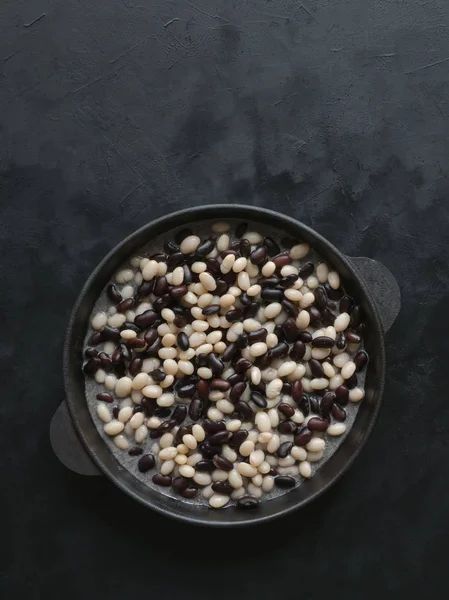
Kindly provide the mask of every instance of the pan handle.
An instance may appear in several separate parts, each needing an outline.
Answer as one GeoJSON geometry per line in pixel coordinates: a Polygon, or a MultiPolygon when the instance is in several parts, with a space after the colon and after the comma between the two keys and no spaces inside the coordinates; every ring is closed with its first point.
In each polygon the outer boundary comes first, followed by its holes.
{"type": "Polygon", "coordinates": [[[401,294],[399,285],[395,278],[389,269],[381,263],[373,259],[365,257],[347,257],[355,269],[366,284],[372,295],[378,310],[381,322],[385,333],[391,328],[399,313],[401,305],[401,294]]]}
{"type": "Polygon", "coordinates": [[[50,441],[54,452],[56,456],[64,466],[76,473],[82,475],[101,475],[101,473],[90,458],[80,440],[76,432],[67,408],[66,402],[64,400],[59,406],[52,419],[50,425],[50,441]]]}

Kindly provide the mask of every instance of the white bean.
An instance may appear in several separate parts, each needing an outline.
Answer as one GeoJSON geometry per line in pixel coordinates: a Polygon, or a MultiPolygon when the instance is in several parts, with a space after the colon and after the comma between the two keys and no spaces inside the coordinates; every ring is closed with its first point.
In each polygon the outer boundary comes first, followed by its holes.
{"type": "Polygon", "coordinates": [[[207,415],[210,420],[218,420],[222,419],[224,415],[223,414],[219,409],[212,407],[208,409],[208,411],[207,415]]]}
{"type": "Polygon", "coordinates": [[[241,258],[236,259],[232,267],[232,269],[235,273],[239,273],[245,269],[247,265],[247,258],[243,257],[239,257],[241,258]]]}
{"type": "Polygon", "coordinates": [[[148,430],[146,426],[142,425],[135,430],[134,438],[137,443],[141,443],[144,441],[148,434],[148,430]]]}
{"type": "Polygon", "coordinates": [[[266,476],[263,478],[262,487],[262,491],[266,493],[268,493],[273,490],[274,486],[274,478],[271,476],[266,476]]]}
{"type": "Polygon", "coordinates": [[[210,498],[209,501],[210,506],[214,508],[221,508],[227,504],[229,500],[229,496],[214,493],[210,498]]]}
{"type": "Polygon", "coordinates": [[[199,367],[197,371],[198,376],[203,379],[211,379],[213,374],[211,369],[210,369],[207,367],[199,367]]]}
{"type": "Polygon", "coordinates": [[[207,270],[207,264],[201,261],[197,261],[199,262],[194,262],[190,268],[192,272],[199,274],[207,270]]]}
{"type": "Polygon", "coordinates": [[[328,387],[329,381],[325,378],[315,378],[311,380],[310,384],[312,389],[316,390],[320,390],[324,389],[328,387]]]}
{"type": "Polygon", "coordinates": [[[235,410],[233,403],[226,399],[222,399],[217,401],[216,406],[219,411],[224,414],[232,414],[235,410]]]}
{"type": "Polygon", "coordinates": [[[308,451],[313,452],[319,452],[325,449],[325,443],[324,439],[317,437],[313,437],[305,446],[308,451]]]}
{"type": "Polygon", "coordinates": [[[224,221],[217,221],[212,224],[212,231],[215,233],[225,233],[230,230],[231,227],[229,223],[224,221]]]}
{"type": "Polygon", "coordinates": [[[103,329],[106,324],[107,324],[108,318],[106,313],[102,311],[100,311],[92,318],[91,323],[92,328],[98,331],[103,329]]]}
{"type": "Polygon", "coordinates": [[[305,257],[309,252],[310,248],[309,244],[305,243],[301,243],[292,247],[290,251],[290,257],[294,260],[299,260],[305,257]]]}
{"type": "Polygon", "coordinates": [[[305,293],[299,303],[299,306],[304,309],[310,306],[314,303],[315,299],[315,297],[313,293],[309,291],[305,293]]]}
{"type": "Polygon", "coordinates": [[[171,460],[175,458],[178,452],[176,448],[172,446],[168,446],[170,447],[163,448],[159,453],[159,458],[164,461],[167,460],[171,460]]]}
{"type": "Polygon", "coordinates": [[[310,462],[306,461],[304,461],[300,463],[299,468],[299,472],[303,478],[310,478],[312,474],[312,470],[311,467],[310,462]]]}
{"type": "Polygon", "coordinates": [[[250,376],[251,380],[254,385],[258,385],[260,383],[261,379],[261,372],[259,368],[254,366],[250,368],[250,376]]]}
{"type": "Polygon", "coordinates": [[[140,390],[147,385],[148,385],[149,381],[149,377],[147,373],[143,372],[142,372],[137,375],[136,375],[132,381],[132,389],[135,390],[140,390]]]}
{"type": "Polygon", "coordinates": [[[251,285],[247,290],[247,296],[252,297],[254,297],[261,293],[261,286],[257,284],[253,284],[255,285],[251,285]]]}
{"type": "Polygon", "coordinates": [[[110,423],[112,419],[111,415],[107,406],[105,403],[99,403],[97,406],[97,414],[100,419],[105,423],[110,423]]]}
{"type": "Polygon", "coordinates": [[[329,356],[331,352],[331,350],[327,348],[313,348],[311,352],[312,359],[313,358],[318,360],[322,360],[329,356]]]}
{"type": "Polygon", "coordinates": [[[303,310],[301,310],[297,318],[296,319],[296,325],[297,325],[299,329],[305,329],[309,326],[310,322],[310,315],[307,311],[303,310]]]}
{"type": "Polygon", "coordinates": [[[123,377],[119,379],[118,379],[115,386],[115,392],[118,397],[123,398],[127,396],[131,393],[132,385],[132,380],[128,377],[123,377]]]}
{"type": "Polygon", "coordinates": [[[173,384],[174,380],[174,376],[172,375],[167,375],[163,381],[159,383],[160,387],[164,389],[169,387],[173,384]]]}
{"type": "Polygon", "coordinates": [[[116,385],[117,379],[115,375],[109,374],[111,375],[106,375],[104,383],[105,388],[110,391],[114,390],[116,385]]]}
{"type": "Polygon", "coordinates": [[[119,284],[123,284],[128,282],[132,280],[134,276],[134,272],[130,269],[123,269],[117,273],[115,277],[115,281],[119,284]]]}
{"type": "Polygon", "coordinates": [[[189,236],[188,236],[181,242],[180,247],[180,251],[184,254],[191,254],[195,252],[201,241],[199,237],[195,235],[191,235],[189,236]]]}
{"type": "Polygon", "coordinates": [[[105,381],[106,376],[106,372],[102,369],[98,369],[96,373],[95,374],[95,381],[98,383],[103,384],[105,381]]]}
{"type": "Polygon", "coordinates": [[[158,271],[158,263],[154,260],[150,260],[145,266],[142,271],[142,273],[144,280],[148,281],[154,279],[158,271]]]}
{"type": "Polygon", "coordinates": [[[193,478],[195,474],[195,469],[191,466],[187,464],[186,464],[179,467],[179,472],[181,476],[188,478],[193,478]]]}
{"type": "Polygon", "coordinates": [[[344,312],[345,313],[342,313],[335,319],[334,324],[335,330],[338,332],[344,331],[349,326],[350,320],[350,316],[348,313],[344,312]]]}
{"type": "Polygon", "coordinates": [[[344,379],[348,379],[355,373],[356,367],[355,363],[353,361],[349,361],[344,364],[344,365],[341,370],[341,375],[344,379]]]}
{"type": "Polygon", "coordinates": [[[257,473],[257,469],[253,466],[249,464],[244,462],[240,462],[237,466],[237,470],[239,474],[245,477],[254,477],[257,473]]]}
{"type": "Polygon", "coordinates": [[[195,472],[193,479],[198,485],[205,486],[209,485],[212,483],[212,479],[209,473],[201,472],[195,472]]]}
{"type": "MultiPolygon", "coordinates": [[[[186,375],[190,375],[193,374],[194,370],[194,366],[190,361],[186,360],[181,360],[177,362],[178,366],[178,370],[182,373],[186,375]]],[[[194,352],[192,348],[192,352],[194,352]]]]}
{"type": "Polygon", "coordinates": [[[214,482],[219,481],[226,481],[228,477],[229,472],[219,469],[215,469],[212,474],[212,479],[214,482]]]}
{"type": "Polygon", "coordinates": [[[244,291],[247,291],[251,285],[250,279],[248,273],[245,271],[243,271],[238,274],[237,281],[239,288],[244,291]]]}
{"type": "Polygon", "coordinates": [[[267,352],[268,348],[265,342],[257,342],[256,343],[251,345],[249,350],[251,355],[251,356],[256,357],[261,356],[267,352]]]}
{"type": "Polygon", "coordinates": [[[207,291],[213,291],[215,290],[217,286],[216,282],[214,278],[211,274],[207,272],[202,272],[204,273],[200,273],[199,278],[201,283],[207,291]]]}
{"type": "Polygon", "coordinates": [[[142,389],[142,393],[145,397],[150,398],[159,398],[162,394],[163,393],[162,389],[159,385],[151,384],[146,386],[142,389]]]}
{"type": "Polygon", "coordinates": [[[226,425],[227,430],[233,432],[235,432],[239,430],[242,424],[242,422],[238,419],[233,419],[229,421],[228,421],[226,425]]]}
{"type": "Polygon", "coordinates": [[[160,473],[163,475],[168,475],[172,472],[175,467],[176,464],[174,460],[167,460],[161,465],[160,469],[160,473]]]}
{"type": "Polygon", "coordinates": [[[234,263],[236,259],[234,255],[232,254],[228,254],[223,260],[220,266],[220,269],[223,274],[226,274],[231,271],[234,263]]]}
{"type": "Polygon", "coordinates": [[[122,423],[126,423],[131,418],[132,414],[132,410],[131,406],[126,406],[120,409],[118,416],[118,420],[122,422],[122,423]]]}
{"type": "Polygon", "coordinates": [[[322,459],[323,455],[323,451],[315,452],[310,452],[310,450],[307,454],[307,461],[311,463],[318,462],[322,459]]]}
{"type": "Polygon", "coordinates": [[[329,388],[330,390],[334,390],[341,385],[343,385],[344,381],[343,377],[339,374],[335,374],[329,381],[329,388]]]}
{"type": "Polygon", "coordinates": [[[244,457],[248,457],[254,450],[254,442],[250,440],[247,439],[240,445],[239,450],[240,455],[244,457]]]}
{"type": "Polygon", "coordinates": [[[173,347],[162,347],[158,352],[158,356],[163,360],[171,358],[176,358],[177,354],[177,349],[173,347]]]}
{"type": "Polygon", "coordinates": [[[365,393],[363,389],[359,387],[355,387],[349,391],[349,400],[354,403],[359,402],[364,398],[365,393]]]}
{"type": "Polygon", "coordinates": [[[173,405],[175,401],[174,395],[172,393],[166,392],[160,395],[157,399],[157,405],[161,407],[169,407],[173,405]]]}
{"type": "Polygon", "coordinates": [[[200,346],[206,342],[206,334],[203,332],[195,332],[190,335],[189,340],[189,344],[191,348],[196,348],[200,346]]]}
{"type": "Polygon", "coordinates": [[[252,231],[254,232],[247,232],[244,237],[253,245],[258,244],[262,241],[262,237],[260,233],[252,231]]]}
{"type": "Polygon", "coordinates": [[[269,261],[262,267],[262,275],[265,277],[269,277],[275,272],[276,268],[275,262],[269,261]]]}
{"type": "Polygon", "coordinates": [[[305,461],[307,457],[307,453],[305,449],[301,447],[297,446],[293,446],[290,452],[291,456],[296,460],[301,461],[305,461]]]}
{"type": "Polygon", "coordinates": [[[277,397],[281,392],[283,386],[283,382],[280,378],[275,378],[267,385],[265,394],[268,399],[273,399],[277,397]]]}
{"type": "Polygon", "coordinates": [[[269,319],[273,319],[274,318],[280,314],[282,310],[282,305],[278,302],[273,302],[266,306],[264,310],[264,314],[265,318],[269,319]]]}
{"type": "Polygon", "coordinates": [[[136,412],[131,418],[129,422],[130,425],[132,429],[136,429],[142,425],[144,421],[144,413],[142,412],[136,412]]]}
{"type": "Polygon", "coordinates": [[[243,485],[243,480],[241,474],[235,469],[233,469],[233,470],[229,472],[228,481],[231,486],[235,489],[240,489],[243,485]]]}
{"type": "Polygon", "coordinates": [[[182,440],[185,445],[191,450],[193,450],[197,448],[197,441],[193,435],[191,434],[187,434],[183,436],[182,440]]]}
{"type": "Polygon", "coordinates": [[[269,431],[271,430],[271,423],[269,418],[267,414],[263,412],[258,412],[255,416],[255,425],[256,425],[260,432],[269,431]]]}
{"type": "Polygon", "coordinates": [[[122,432],[124,428],[125,427],[123,422],[117,420],[113,420],[104,425],[104,430],[106,434],[110,436],[114,436],[122,432]]]}
{"type": "Polygon", "coordinates": [[[220,236],[216,243],[217,251],[221,252],[229,248],[230,240],[229,236],[225,233],[221,235],[220,236]]]}
{"type": "Polygon", "coordinates": [[[124,435],[120,434],[114,437],[114,442],[117,447],[122,450],[127,450],[129,447],[129,443],[127,439],[124,435]]]}
{"type": "Polygon", "coordinates": [[[274,433],[271,439],[267,444],[267,451],[272,454],[276,452],[278,449],[280,445],[280,439],[278,435],[274,433]]]}

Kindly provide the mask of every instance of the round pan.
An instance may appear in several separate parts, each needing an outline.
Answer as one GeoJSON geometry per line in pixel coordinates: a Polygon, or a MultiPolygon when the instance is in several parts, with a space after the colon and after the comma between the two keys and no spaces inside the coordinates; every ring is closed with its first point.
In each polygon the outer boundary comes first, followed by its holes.
{"type": "Polygon", "coordinates": [[[88,279],[77,300],[70,319],[64,347],[64,377],[67,406],[77,433],[89,455],[100,470],[117,486],[137,501],[165,515],[188,522],[208,526],[241,526],[268,521],[302,507],[319,496],[341,477],[357,457],[369,436],[377,417],[383,395],[385,376],[385,361],[384,332],[376,305],[368,289],[349,259],[319,234],[298,221],[270,210],[247,206],[226,204],[196,207],[170,214],[146,225],[131,235],[113,249],[101,262],[88,279]],[[257,510],[238,510],[233,507],[220,510],[209,509],[204,506],[197,506],[170,498],[149,488],[120,466],[101,438],[90,415],[86,402],[82,364],[83,343],[93,306],[116,270],[135,252],[156,236],[181,226],[194,225],[201,220],[234,218],[262,223],[284,231],[293,237],[307,242],[317,250],[341,275],[347,292],[354,296],[363,309],[367,328],[365,346],[370,356],[366,377],[365,387],[366,397],[360,405],[356,419],[346,438],[328,461],[321,466],[313,478],[278,498],[261,503],[257,510]]]}

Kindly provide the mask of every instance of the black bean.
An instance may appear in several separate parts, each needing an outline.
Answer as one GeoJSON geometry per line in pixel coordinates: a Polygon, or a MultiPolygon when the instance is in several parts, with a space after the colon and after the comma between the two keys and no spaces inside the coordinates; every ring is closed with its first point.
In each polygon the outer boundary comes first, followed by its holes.
{"type": "Polygon", "coordinates": [[[106,292],[109,299],[115,304],[119,304],[122,300],[122,295],[115,284],[111,283],[107,288],[106,292]]]}
{"type": "Polygon", "coordinates": [[[147,344],[144,339],[143,340],[141,337],[137,337],[126,341],[127,346],[130,348],[134,348],[139,349],[143,348],[148,345],[147,344]]]}
{"type": "Polygon", "coordinates": [[[346,346],[346,340],[345,333],[342,331],[337,334],[335,344],[337,348],[337,349],[341,350],[345,348],[346,346]]]}
{"type": "Polygon", "coordinates": [[[310,315],[310,323],[311,325],[316,327],[320,325],[321,323],[321,313],[319,309],[313,306],[311,306],[307,309],[310,315]]]}
{"type": "Polygon", "coordinates": [[[153,483],[160,486],[167,487],[171,487],[172,477],[168,475],[165,476],[159,473],[156,473],[152,478],[153,483]]]}
{"type": "Polygon", "coordinates": [[[186,257],[183,253],[179,251],[174,251],[167,259],[167,265],[170,271],[174,269],[174,267],[179,266],[184,263],[186,257]]]}
{"type": "Polygon", "coordinates": [[[251,244],[246,238],[241,240],[240,245],[240,251],[241,255],[248,258],[250,256],[251,252],[251,244]]]}
{"type": "Polygon", "coordinates": [[[285,475],[279,475],[277,476],[276,476],[274,481],[276,486],[282,488],[286,489],[287,488],[291,488],[295,487],[296,483],[295,479],[293,477],[285,475]]]}
{"type": "Polygon", "coordinates": [[[188,321],[186,317],[185,316],[177,315],[174,320],[174,325],[178,328],[182,328],[186,326],[188,321]]]}
{"type": "Polygon", "coordinates": [[[132,360],[129,365],[129,370],[130,374],[134,377],[141,372],[141,369],[143,361],[141,358],[135,357],[137,358],[132,359],[132,360]]]}
{"type": "Polygon", "coordinates": [[[240,335],[239,336],[237,340],[237,346],[238,344],[239,349],[243,349],[247,347],[248,345],[248,335],[244,333],[240,335]]]}
{"type": "Polygon", "coordinates": [[[188,478],[180,477],[175,477],[172,481],[172,487],[177,493],[181,493],[182,492],[188,488],[190,483],[188,478]]]}
{"type": "Polygon", "coordinates": [[[367,352],[363,350],[359,350],[361,351],[358,351],[353,360],[356,366],[356,372],[360,372],[366,365],[368,362],[369,358],[367,352]]]}
{"type": "Polygon", "coordinates": [[[195,470],[200,472],[204,472],[211,473],[215,470],[215,466],[211,460],[201,460],[195,464],[195,470]]]}
{"type": "Polygon", "coordinates": [[[210,435],[214,434],[218,432],[226,432],[226,425],[225,421],[212,421],[206,418],[202,424],[202,425],[207,434],[210,435]]]}
{"type": "Polygon", "coordinates": [[[290,258],[289,252],[281,252],[275,256],[271,259],[275,264],[277,269],[279,269],[291,263],[292,261],[291,256],[290,258]]]}
{"type": "Polygon", "coordinates": [[[96,398],[101,401],[108,403],[112,403],[113,401],[113,396],[109,393],[105,392],[101,392],[97,394],[96,393],[96,398]]]}
{"type": "Polygon", "coordinates": [[[155,356],[161,348],[162,346],[162,342],[160,337],[159,337],[152,343],[154,344],[149,345],[146,351],[147,355],[150,356],[155,356]]]}
{"type": "Polygon", "coordinates": [[[311,262],[307,262],[306,264],[301,267],[299,271],[299,275],[302,279],[306,279],[313,274],[314,270],[314,264],[311,262]]]}
{"type": "Polygon", "coordinates": [[[202,309],[202,311],[203,315],[207,316],[219,313],[222,307],[218,304],[212,304],[202,309]]]}
{"type": "Polygon", "coordinates": [[[133,446],[135,447],[131,447],[128,451],[128,454],[131,456],[137,456],[142,454],[144,449],[138,446],[133,446]]]}
{"type": "Polygon", "coordinates": [[[159,338],[159,336],[156,328],[151,328],[145,333],[144,337],[144,341],[150,346],[159,338]]]}
{"type": "Polygon", "coordinates": [[[267,369],[271,362],[271,357],[272,359],[270,352],[268,351],[263,355],[257,358],[254,364],[261,370],[267,369]]]}
{"type": "Polygon", "coordinates": [[[187,406],[185,405],[179,404],[174,410],[172,416],[175,421],[179,425],[184,422],[185,419],[187,415],[187,406]]]}
{"type": "Polygon", "coordinates": [[[164,433],[170,431],[176,426],[176,422],[173,418],[162,423],[158,426],[157,431],[164,433]]]}
{"type": "Polygon", "coordinates": [[[200,257],[204,257],[208,254],[210,254],[215,247],[215,238],[209,238],[200,244],[195,251],[195,254],[200,257]]]}
{"type": "Polygon", "coordinates": [[[154,381],[155,380],[157,382],[161,382],[165,380],[166,375],[164,371],[160,369],[154,369],[150,374],[154,381]]]}
{"type": "Polygon", "coordinates": [[[214,375],[219,375],[223,372],[224,368],[224,364],[222,360],[219,359],[215,353],[210,353],[208,356],[207,364],[212,371],[214,375]]]}
{"type": "Polygon", "coordinates": [[[297,280],[298,279],[298,275],[294,273],[291,274],[282,278],[279,282],[279,286],[284,290],[291,287],[297,280]]]}
{"type": "Polygon", "coordinates": [[[133,308],[135,302],[133,297],[122,300],[116,307],[118,313],[119,312],[125,312],[133,308]]]}
{"type": "MultiPolygon", "coordinates": [[[[181,444],[183,436],[191,433],[191,426],[189,426],[181,425],[178,429],[175,436],[175,443],[177,444],[181,444]]],[[[175,415],[173,412],[173,417],[175,417],[175,415]]]]}
{"type": "Polygon", "coordinates": [[[230,343],[227,347],[223,354],[221,358],[222,358],[223,362],[229,362],[235,356],[239,349],[238,350],[238,345],[235,343],[230,343]]]}
{"type": "Polygon", "coordinates": [[[150,281],[143,281],[138,288],[136,293],[135,295],[136,301],[140,301],[142,298],[147,297],[151,294],[154,286],[154,279],[150,281]]]}
{"type": "Polygon", "coordinates": [[[289,316],[292,317],[296,318],[298,316],[299,312],[299,307],[292,302],[287,299],[283,299],[281,304],[289,316]]]}
{"type": "Polygon", "coordinates": [[[191,483],[190,485],[180,492],[181,496],[182,496],[187,499],[193,499],[198,493],[198,488],[193,486],[191,483]]]}
{"type": "Polygon", "coordinates": [[[266,329],[264,328],[260,328],[260,329],[250,332],[247,337],[249,345],[253,344],[257,342],[264,342],[266,339],[268,333],[266,329]]]}
{"type": "Polygon", "coordinates": [[[199,398],[195,398],[190,402],[188,410],[189,416],[192,421],[198,421],[201,415],[203,408],[203,402],[199,398]]]}
{"type": "Polygon", "coordinates": [[[177,395],[181,398],[191,398],[194,396],[196,389],[196,385],[193,383],[188,383],[177,387],[176,391],[177,395]]]}
{"type": "Polygon", "coordinates": [[[295,413],[295,409],[290,405],[286,403],[282,403],[277,406],[278,411],[288,418],[292,417],[295,413]]]}
{"type": "Polygon", "coordinates": [[[256,385],[252,383],[251,384],[251,389],[252,391],[256,391],[262,394],[262,395],[266,395],[266,383],[262,381],[256,385]]]}
{"type": "Polygon", "coordinates": [[[275,477],[278,473],[277,469],[273,467],[272,466],[268,474],[273,477],[275,477]]]}
{"type": "Polygon", "coordinates": [[[351,296],[347,295],[344,295],[341,299],[339,303],[339,312],[342,313],[347,313],[349,314],[351,309],[354,305],[354,300],[351,296]]]}
{"type": "Polygon", "coordinates": [[[143,412],[143,408],[139,405],[135,405],[132,410],[133,411],[133,415],[139,412],[143,412]]]}
{"type": "Polygon", "coordinates": [[[285,434],[291,434],[295,432],[297,428],[297,424],[296,424],[291,421],[284,421],[280,423],[279,424],[277,428],[280,433],[285,434]]]}
{"type": "Polygon", "coordinates": [[[349,400],[349,391],[346,385],[341,385],[335,389],[335,393],[338,404],[343,405],[341,406],[346,406],[349,400]]]}
{"type": "Polygon", "coordinates": [[[205,367],[208,363],[208,355],[204,353],[200,353],[197,357],[196,361],[197,363],[197,367],[205,367]]]}
{"type": "Polygon", "coordinates": [[[144,473],[155,467],[155,457],[151,454],[144,454],[139,460],[137,466],[139,471],[143,473],[144,473]]]}
{"type": "Polygon", "coordinates": [[[329,426],[329,422],[327,420],[317,417],[313,417],[308,421],[307,426],[311,431],[319,431],[321,432],[326,431],[329,426]]]}
{"type": "Polygon", "coordinates": [[[211,445],[207,440],[199,445],[199,450],[204,458],[207,459],[212,459],[213,457],[221,452],[221,446],[215,446],[211,445]]]}
{"type": "Polygon", "coordinates": [[[251,401],[258,407],[261,408],[266,408],[267,406],[267,401],[262,394],[256,391],[253,391],[250,396],[251,401]]]}
{"type": "Polygon", "coordinates": [[[258,279],[258,284],[264,287],[272,288],[278,285],[280,280],[277,276],[273,275],[274,276],[267,277],[263,277],[258,279]]]}
{"type": "Polygon", "coordinates": [[[354,331],[350,330],[346,330],[345,334],[345,338],[347,343],[359,343],[361,342],[361,338],[359,334],[358,334],[354,331]]]}
{"type": "Polygon", "coordinates": [[[140,407],[141,406],[143,408],[144,412],[147,417],[150,417],[154,415],[154,411],[157,406],[156,401],[153,399],[146,398],[142,398],[140,407]]]}
{"type": "Polygon", "coordinates": [[[336,394],[332,391],[328,391],[323,396],[320,401],[320,412],[323,417],[328,417],[332,408],[332,407],[335,402],[336,398],[336,394]]]}
{"type": "Polygon", "coordinates": [[[312,358],[309,362],[309,366],[314,377],[319,378],[324,377],[324,372],[323,367],[320,361],[317,360],[312,358]]]}
{"type": "Polygon", "coordinates": [[[104,370],[109,371],[112,367],[112,363],[111,359],[108,354],[104,352],[100,352],[99,354],[98,352],[98,358],[99,358],[101,362],[101,366],[104,370]]]}
{"type": "Polygon", "coordinates": [[[163,252],[156,252],[149,257],[150,260],[154,260],[157,262],[165,262],[167,258],[167,254],[163,252]]]}
{"type": "Polygon", "coordinates": [[[235,409],[237,413],[239,413],[244,421],[249,421],[252,419],[253,415],[253,411],[248,403],[244,401],[240,400],[235,404],[235,409]]]}
{"type": "Polygon", "coordinates": [[[260,307],[259,303],[257,302],[251,302],[251,304],[245,307],[244,312],[244,318],[246,319],[255,317],[260,307]]]}
{"type": "Polygon", "coordinates": [[[263,288],[261,294],[262,299],[267,302],[271,303],[272,302],[279,302],[283,300],[284,295],[282,290],[275,289],[271,288],[263,288]]]}
{"type": "Polygon", "coordinates": [[[169,293],[171,297],[176,298],[180,298],[184,296],[188,291],[187,285],[181,285],[177,286],[171,287],[169,289],[169,293]]]}
{"type": "Polygon", "coordinates": [[[236,450],[238,449],[243,442],[247,439],[248,435],[248,431],[244,429],[239,429],[239,430],[233,433],[228,443],[230,447],[231,447],[236,450]]]}
{"type": "Polygon", "coordinates": [[[167,418],[171,413],[171,408],[167,407],[157,407],[155,410],[154,415],[160,418],[167,418]]]}
{"type": "Polygon", "coordinates": [[[282,389],[282,393],[284,394],[291,395],[292,385],[290,382],[284,382],[283,385],[282,389]]]}
{"type": "Polygon", "coordinates": [[[297,402],[301,401],[303,390],[303,388],[301,380],[296,380],[293,385],[292,388],[291,394],[293,399],[297,402]]]}
{"type": "Polygon", "coordinates": [[[179,332],[177,336],[177,346],[183,351],[184,351],[188,350],[189,346],[189,339],[185,332],[179,332]]]}
{"type": "Polygon", "coordinates": [[[154,324],[154,323],[159,317],[157,313],[153,310],[149,309],[135,317],[134,322],[139,328],[145,328],[149,327],[154,324]]]}
{"type": "Polygon", "coordinates": [[[233,386],[238,383],[244,381],[244,375],[242,374],[234,373],[228,377],[227,382],[231,385],[229,386],[233,386]]]}
{"type": "Polygon", "coordinates": [[[306,331],[301,331],[298,335],[298,339],[306,344],[311,342],[312,340],[312,336],[310,332],[306,331]]]}
{"type": "Polygon", "coordinates": [[[236,373],[241,374],[245,373],[252,365],[252,362],[244,358],[241,358],[235,363],[234,368],[236,372],[236,373]]]}
{"type": "Polygon", "coordinates": [[[335,316],[327,307],[321,310],[321,320],[322,324],[326,326],[330,326],[334,324],[335,318],[335,316]]]}
{"type": "Polygon", "coordinates": [[[344,293],[341,288],[336,290],[333,289],[329,284],[330,283],[325,283],[323,287],[324,287],[328,296],[331,300],[338,301],[343,297],[344,293]]]}
{"type": "Polygon", "coordinates": [[[319,309],[323,309],[327,306],[328,300],[327,295],[323,287],[319,286],[314,290],[315,302],[317,306],[319,309]]]}
{"type": "Polygon", "coordinates": [[[279,447],[277,452],[277,456],[280,458],[285,458],[290,452],[293,446],[292,442],[287,441],[282,443],[279,447]]]}
{"type": "Polygon", "coordinates": [[[246,388],[247,383],[243,381],[236,384],[232,387],[230,392],[229,395],[231,402],[238,402],[238,401],[242,395],[246,388]]]}
{"type": "Polygon", "coordinates": [[[256,509],[259,505],[259,500],[253,496],[247,495],[244,496],[238,499],[237,503],[237,507],[240,509],[247,510],[256,509]]]}
{"type": "Polygon", "coordinates": [[[158,297],[163,295],[167,293],[168,291],[168,284],[167,280],[165,276],[160,276],[155,279],[155,284],[153,290],[153,294],[158,297]]]}
{"type": "Polygon", "coordinates": [[[87,347],[84,352],[84,356],[87,358],[93,358],[98,356],[99,352],[96,348],[91,347],[87,347]]]}
{"type": "Polygon", "coordinates": [[[363,337],[365,334],[367,328],[365,323],[362,322],[357,326],[355,330],[357,334],[359,334],[360,337],[363,337]]]}
{"type": "Polygon", "coordinates": [[[360,324],[361,320],[361,311],[360,306],[357,305],[353,306],[350,312],[350,327],[353,328],[357,327],[360,324]]]}
{"type": "Polygon", "coordinates": [[[235,233],[236,237],[241,238],[246,232],[248,227],[248,223],[244,222],[241,222],[237,227],[235,233]]]}
{"type": "Polygon", "coordinates": [[[160,313],[163,309],[168,307],[171,304],[172,300],[171,296],[167,293],[157,297],[153,303],[153,309],[160,313]]]}
{"type": "Polygon", "coordinates": [[[119,340],[120,338],[120,331],[118,328],[112,327],[106,325],[103,329],[101,333],[104,340],[115,341],[119,340]]]}
{"type": "Polygon", "coordinates": [[[232,487],[228,481],[217,481],[212,484],[212,490],[217,493],[228,495],[229,495],[233,492],[233,488],[232,487]]]}
{"type": "Polygon", "coordinates": [[[98,357],[94,357],[90,359],[84,364],[83,370],[85,374],[89,376],[93,376],[101,366],[101,361],[98,357]]]}
{"type": "Polygon", "coordinates": [[[137,333],[137,334],[141,332],[141,329],[134,323],[127,321],[121,326],[121,331],[128,330],[128,329],[133,331],[137,333]]]}
{"type": "Polygon", "coordinates": [[[302,427],[297,433],[294,437],[294,444],[297,446],[305,446],[312,438],[312,431],[311,431],[306,427],[302,427]]]}
{"type": "Polygon", "coordinates": [[[354,373],[351,377],[345,380],[345,384],[346,386],[349,390],[354,389],[357,385],[358,382],[356,374],[354,373]]]}
{"type": "Polygon", "coordinates": [[[231,471],[233,468],[233,463],[222,455],[215,455],[213,459],[214,464],[218,470],[219,469],[226,471],[231,471]]]}
{"type": "Polygon", "coordinates": [[[228,322],[232,323],[237,321],[241,321],[243,317],[243,312],[239,309],[232,309],[226,313],[225,317],[228,322]]]}
{"type": "Polygon", "coordinates": [[[280,254],[281,250],[278,244],[273,238],[269,237],[265,237],[262,243],[266,246],[271,256],[275,256],[280,254]]]}
{"type": "Polygon", "coordinates": [[[336,403],[334,403],[332,407],[332,414],[333,418],[337,421],[342,422],[346,420],[346,411],[340,406],[336,403]]]}
{"type": "Polygon", "coordinates": [[[287,318],[282,325],[282,328],[287,342],[292,343],[298,338],[299,330],[293,318],[287,318]]]}
{"type": "Polygon", "coordinates": [[[221,445],[227,442],[230,437],[231,437],[231,433],[225,429],[212,434],[208,434],[208,436],[207,441],[212,445],[221,445]]]}
{"type": "Polygon", "coordinates": [[[283,342],[281,342],[269,350],[270,357],[273,358],[281,358],[287,355],[289,351],[289,347],[287,343],[283,342]]]}
{"type": "Polygon", "coordinates": [[[296,362],[299,362],[304,356],[306,351],[306,347],[303,341],[296,341],[292,349],[289,354],[290,358],[296,362]]]}
{"type": "Polygon", "coordinates": [[[265,261],[268,255],[268,251],[266,246],[264,245],[259,245],[255,250],[251,252],[250,257],[251,262],[255,265],[258,265],[265,261]]]}

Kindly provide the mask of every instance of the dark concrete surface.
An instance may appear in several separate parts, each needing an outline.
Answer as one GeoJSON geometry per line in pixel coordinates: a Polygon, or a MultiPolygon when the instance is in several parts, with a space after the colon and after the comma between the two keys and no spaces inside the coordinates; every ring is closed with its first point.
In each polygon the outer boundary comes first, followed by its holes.
{"type": "Polygon", "coordinates": [[[208,598],[365,599],[448,595],[448,402],[446,385],[448,273],[449,4],[443,0],[202,1],[84,0],[2,0],[0,7],[0,333],[0,463],[4,481],[0,495],[2,522],[1,594],[4,599],[208,598]],[[112,246],[143,223],[177,208],[224,201],[248,203],[277,209],[310,224],[348,254],[372,256],[387,265],[399,281],[403,297],[403,310],[388,336],[388,376],[384,406],[372,438],[352,469],[330,492],[302,512],[258,529],[216,532],[173,523],[138,506],[102,478],[84,478],[65,469],[52,454],[48,434],[49,422],[62,398],[61,347],[69,311],[87,275],[112,246]]]}

